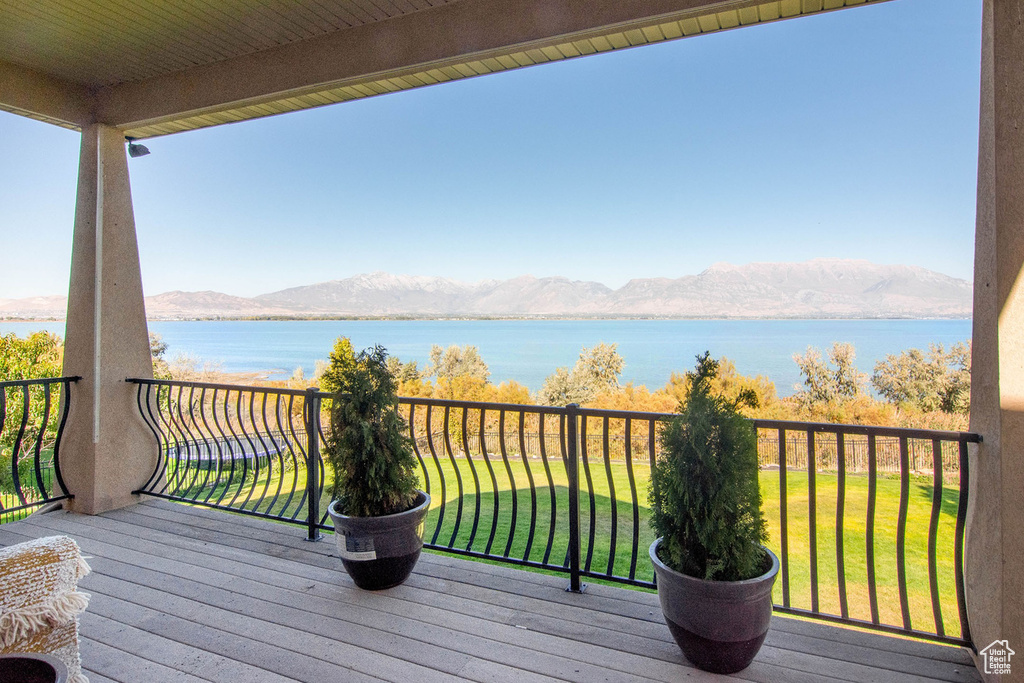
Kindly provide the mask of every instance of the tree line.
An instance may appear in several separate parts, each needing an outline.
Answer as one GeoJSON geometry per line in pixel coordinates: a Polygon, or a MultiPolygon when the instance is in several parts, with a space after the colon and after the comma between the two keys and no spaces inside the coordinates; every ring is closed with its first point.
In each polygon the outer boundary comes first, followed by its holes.
{"type": "MultiPolygon", "coordinates": [[[[960,342],[948,348],[934,343],[928,350],[910,349],[880,359],[870,375],[857,370],[855,346],[837,342],[825,353],[814,347],[793,356],[804,382],[797,394],[780,398],[774,383],[764,375],[741,375],[732,360],[721,356],[713,388],[718,395],[734,400],[746,394],[757,400],[743,410],[748,417],[770,419],[960,430],[966,429],[970,402],[971,342],[960,342]]],[[[426,367],[390,356],[388,363],[399,384],[399,395],[457,400],[563,406],[572,403],[594,408],[671,413],[682,406],[690,390],[685,372],[673,372],[665,386],[650,391],[646,386],[620,382],[625,361],[614,344],[603,343],[582,348],[573,367],[556,367],[536,393],[512,380],[494,384],[488,367],[476,346],[433,346],[426,367]]],[[[340,369],[355,361],[355,352],[348,338],[338,338],[327,362],[319,364],[316,376],[309,381],[297,374],[291,382],[304,386],[316,384],[326,391],[336,390],[340,369]]]]}

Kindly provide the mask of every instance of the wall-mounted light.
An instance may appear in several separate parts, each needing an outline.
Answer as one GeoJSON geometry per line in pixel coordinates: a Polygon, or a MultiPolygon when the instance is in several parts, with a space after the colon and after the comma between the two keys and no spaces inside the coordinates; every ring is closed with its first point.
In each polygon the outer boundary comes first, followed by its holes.
{"type": "Polygon", "coordinates": [[[144,156],[150,154],[150,150],[145,146],[134,142],[134,138],[126,137],[128,144],[128,155],[133,158],[144,156]]]}

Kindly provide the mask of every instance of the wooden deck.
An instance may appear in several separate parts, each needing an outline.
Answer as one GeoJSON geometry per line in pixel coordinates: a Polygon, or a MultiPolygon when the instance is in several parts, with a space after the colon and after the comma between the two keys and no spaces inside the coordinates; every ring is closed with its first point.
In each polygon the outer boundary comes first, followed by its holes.
{"type": "MultiPolygon", "coordinates": [[[[453,680],[529,682],[560,680],[587,682],[694,681],[725,680],[692,668],[681,655],[662,620],[656,594],[592,585],[582,595],[565,593],[566,579],[426,553],[405,585],[376,594],[357,590],[341,568],[331,537],[309,544],[300,528],[159,501],[150,501],[93,518],[59,511],[0,526],[0,546],[48,535],[67,534],[78,540],[94,571],[81,584],[93,597],[82,619],[82,657],[92,683],[186,681],[240,682],[381,680],[422,683],[453,680]]],[[[765,645],[754,664],[733,679],[760,681],[980,681],[966,651],[775,616],[765,645]]]]}

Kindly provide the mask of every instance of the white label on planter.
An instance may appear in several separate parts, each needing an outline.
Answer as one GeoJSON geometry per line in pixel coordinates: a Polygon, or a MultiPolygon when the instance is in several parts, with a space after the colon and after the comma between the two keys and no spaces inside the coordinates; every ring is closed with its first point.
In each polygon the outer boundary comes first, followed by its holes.
{"type": "Polygon", "coordinates": [[[363,538],[347,536],[343,534],[337,534],[336,537],[339,554],[342,559],[353,560],[375,560],[377,558],[372,537],[363,538]]]}

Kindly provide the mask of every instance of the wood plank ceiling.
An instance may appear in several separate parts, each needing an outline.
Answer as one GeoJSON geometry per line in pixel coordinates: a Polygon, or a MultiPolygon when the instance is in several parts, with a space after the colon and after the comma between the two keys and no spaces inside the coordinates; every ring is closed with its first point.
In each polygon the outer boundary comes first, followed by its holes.
{"type": "Polygon", "coordinates": [[[130,0],[14,0],[0,3],[0,59],[23,65],[92,89],[145,79],[237,57],[444,4],[450,0],[166,0],[155,2],[130,0]]]}
{"type": "MultiPolygon", "coordinates": [[[[630,2],[630,21],[621,21],[622,9],[604,0],[591,3],[599,21],[611,16],[615,23],[591,26],[560,20],[549,36],[536,29],[546,15],[580,11],[578,2],[534,0],[509,1],[507,16],[499,16],[482,0],[31,0],[0,0],[0,72],[38,74],[59,84],[82,88],[92,98],[97,120],[122,127],[128,136],[144,138],[314,107],[527,66],[875,2],[883,0],[663,0],[630,2]],[[495,25],[514,23],[520,15],[530,15],[531,40],[517,40],[511,30],[496,32],[496,41],[470,39],[468,48],[411,51],[400,65],[389,54],[385,69],[355,73],[337,68],[338,77],[309,82],[297,67],[303,59],[292,61],[288,67],[296,70],[294,87],[281,87],[288,77],[277,77],[263,92],[188,98],[189,93],[211,87],[214,77],[233,84],[240,74],[259,81],[278,61],[253,61],[249,68],[231,70],[232,65],[274,54],[293,59],[303,44],[320,47],[319,58],[342,45],[336,37],[356,36],[357,30],[419,14],[433,21],[424,21],[418,36],[414,17],[401,25],[410,31],[381,34],[393,41],[408,34],[416,42],[450,18],[451,30],[472,34],[493,15],[495,25]],[[163,109],[138,102],[164,90],[175,90],[178,97],[163,109]]],[[[0,82],[0,108],[73,128],[82,123],[7,101],[0,82]]]]}

